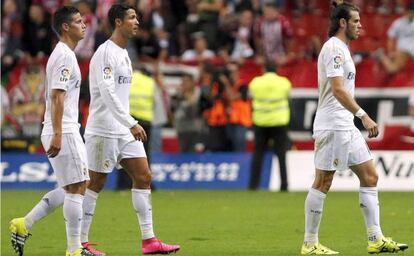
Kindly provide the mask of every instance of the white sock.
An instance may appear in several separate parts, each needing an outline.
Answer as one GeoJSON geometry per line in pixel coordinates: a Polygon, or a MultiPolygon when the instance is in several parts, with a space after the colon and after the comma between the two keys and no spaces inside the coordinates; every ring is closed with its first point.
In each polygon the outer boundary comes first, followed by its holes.
{"type": "Polygon", "coordinates": [[[63,206],[63,213],[66,225],[67,243],[67,250],[72,253],[76,250],[81,247],[80,234],[82,217],[83,213],[82,208],[83,196],[80,194],[74,194],[66,193],[63,206]]]}
{"type": "Polygon", "coordinates": [[[312,245],[318,243],[318,233],[321,220],[323,211],[323,207],[324,201],[327,195],[315,189],[311,188],[308,193],[307,197],[305,201],[305,230],[304,243],[307,245],[312,245]]]}
{"type": "Polygon", "coordinates": [[[138,219],[140,227],[142,239],[143,240],[149,239],[155,237],[153,229],[152,216],[152,209],[150,196],[151,196],[151,189],[131,189],[132,195],[132,200],[133,206],[137,214],[138,219]]]}
{"type": "Polygon", "coordinates": [[[97,199],[99,194],[91,190],[87,189],[86,190],[85,195],[83,203],[83,218],[81,232],[81,243],[88,242],[88,236],[93,217],[94,215],[96,204],[97,199]]]}
{"type": "Polygon", "coordinates": [[[378,191],[377,187],[360,187],[359,193],[360,207],[362,211],[365,221],[367,232],[368,241],[375,241],[383,236],[380,226],[379,208],[378,191]]]}
{"type": "Polygon", "coordinates": [[[65,196],[65,190],[62,188],[57,188],[55,189],[50,191],[44,195],[42,199],[38,202],[36,206],[32,208],[32,209],[25,217],[25,225],[26,229],[30,230],[32,228],[33,224],[46,216],[55,210],[55,209],[63,204],[65,196]]]}

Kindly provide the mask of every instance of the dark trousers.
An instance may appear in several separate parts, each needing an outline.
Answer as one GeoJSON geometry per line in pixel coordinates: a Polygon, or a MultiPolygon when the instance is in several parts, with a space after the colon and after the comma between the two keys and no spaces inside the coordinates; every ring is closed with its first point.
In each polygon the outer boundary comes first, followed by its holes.
{"type": "MultiPolygon", "coordinates": [[[[132,181],[127,173],[124,169],[120,169],[119,171],[118,169],[117,182],[117,189],[121,190],[124,189],[128,189],[132,188],[132,181]]],[[[139,125],[141,125],[145,131],[147,135],[147,140],[143,142],[143,144],[147,157],[148,163],[150,163],[150,148],[151,128],[151,122],[146,121],[138,119],[139,125]]]]}
{"type": "Polygon", "coordinates": [[[258,188],[260,184],[261,173],[262,171],[263,158],[266,151],[268,148],[269,142],[271,139],[273,143],[272,146],[273,152],[277,155],[280,169],[281,191],[286,191],[288,186],[287,180],[286,157],[287,150],[290,148],[290,141],[288,135],[288,127],[286,126],[265,127],[253,126],[254,136],[254,149],[251,164],[251,168],[250,170],[251,174],[249,188],[254,190],[258,188]]]}

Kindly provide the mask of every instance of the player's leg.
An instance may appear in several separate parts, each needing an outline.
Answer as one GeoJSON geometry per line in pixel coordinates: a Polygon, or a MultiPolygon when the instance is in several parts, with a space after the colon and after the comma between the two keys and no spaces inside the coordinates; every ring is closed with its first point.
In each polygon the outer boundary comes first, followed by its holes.
{"type": "Polygon", "coordinates": [[[84,199],[83,204],[83,217],[81,231],[81,242],[83,247],[91,253],[91,255],[98,256],[104,256],[105,254],[104,252],[100,251],[93,247],[91,243],[89,243],[89,233],[92,222],[95,212],[96,204],[99,194],[103,189],[106,182],[107,177],[107,173],[100,173],[95,171],[89,170],[90,180],[86,190],[84,199]]]}
{"type": "Polygon", "coordinates": [[[103,189],[106,182],[107,176],[113,169],[117,161],[117,157],[119,153],[118,145],[118,140],[113,138],[108,138],[92,135],[85,135],[85,143],[88,160],[90,180],[87,187],[83,204],[83,218],[81,232],[81,240],[83,247],[93,255],[98,256],[103,256],[106,254],[92,247],[92,245],[89,240],[89,233],[95,211],[97,201],[99,194],[103,189]]]}
{"type": "Polygon", "coordinates": [[[330,249],[324,246],[319,243],[318,235],[320,224],[322,218],[324,201],[332,183],[333,178],[335,171],[325,171],[317,169],[315,171],[315,179],[313,183],[312,187],[309,191],[305,201],[305,229],[304,242],[301,251],[302,255],[309,255],[316,254],[329,255],[338,254],[337,252],[330,249]]]}
{"type": "Polygon", "coordinates": [[[408,248],[407,244],[398,243],[389,238],[384,238],[380,225],[380,214],[377,184],[378,176],[372,159],[365,162],[357,165],[355,165],[350,167],[353,172],[357,175],[360,181],[359,199],[362,212],[364,217],[367,233],[368,241],[368,245],[367,249],[369,253],[379,253],[403,251],[408,248]]]}
{"type": "Polygon", "coordinates": [[[151,183],[151,173],[142,142],[135,141],[131,142],[127,142],[122,151],[120,164],[121,164],[131,178],[133,185],[131,190],[132,194],[132,201],[134,209],[135,209],[140,227],[142,239],[142,250],[143,254],[157,254],[155,253],[163,254],[175,252],[179,250],[180,246],[165,244],[156,238],[153,229],[153,224],[151,200],[151,191],[150,187],[151,183]]]}
{"type": "Polygon", "coordinates": [[[29,235],[29,232],[34,224],[35,223],[49,214],[55,209],[63,204],[65,192],[63,188],[57,188],[52,190],[45,194],[42,198],[32,209],[25,217],[19,218],[14,218],[10,223],[11,238],[12,246],[17,253],[22,252],[26,241],[29,235]]]}
{"type": "Polygon", "coordinates": [[[314,133],[315,143],[315,156],[314,160],[316,169],[315,172],[315,178],[312,187],[309,191],[305,203],[305,235],[301,253],[305,255],[318,254],[324,255],[338,254],[338,252],[332,250],[320,244],[318,236],[319,228],[323,212],[324,201],[331,186],[335,171],[334,170],[338,167],[338,163],[345,161],[342,159],[345,154],[340,150],[347,150],[343,147],[338,147],[334,146],[340,141],[343,141],[342,138],[347,133],[336,133],[333,131],[318,131],[314,133]]]}
{"type": "Polygon", "coordinates": [[[82,248],[80,237],[81,231],[81,223],[83,214],[82,207],[83,200],[86,187],[86,181],[76,183],[65,186],[66,191],[63,206],[63,213],[66,226],[67,244],[67,254],[72,254],[76,251],[82,248]]]}
{"type": "MultiPolygon", "coordinates": [[[[79,133],[72,134],[62,134],[62,146],[58,155],[53,158],[48,158],[56,175],[58,184],[65,189],[65,194],[63,206],[63,214],[65,222],[67,238],[67,255],[76,255],[76,252],[82,249],[80,238],[81,228],[81,224],[83,213],[82,208],[82,204],[86,187],[86,181],[89,180],[89,175],[87,169],[87,161],[85,145],[79,133]]],[[[49,148],[50,136],[42,136],[42,142],[45,148],[49,148]]]]}

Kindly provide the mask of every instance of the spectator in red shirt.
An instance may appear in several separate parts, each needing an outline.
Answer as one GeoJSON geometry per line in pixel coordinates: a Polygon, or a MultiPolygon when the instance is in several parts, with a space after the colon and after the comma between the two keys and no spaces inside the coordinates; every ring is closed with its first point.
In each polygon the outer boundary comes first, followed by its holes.
{"type": "Polygon", "coordinates": [[[255,39],[256,49],[257,53],[264,56],[266,61],[274,62],[278,65],[282,65],[288,62],[289,58],[286,50],[289,49],[290,38],[293,36],[293,30],[288,20],[282,15],[280,13],[277,6],[273,3],[266,3],[263,9],[263,16],[259,18],[256,24],[255,28],[255,32],[256,36],[255,39]]]}

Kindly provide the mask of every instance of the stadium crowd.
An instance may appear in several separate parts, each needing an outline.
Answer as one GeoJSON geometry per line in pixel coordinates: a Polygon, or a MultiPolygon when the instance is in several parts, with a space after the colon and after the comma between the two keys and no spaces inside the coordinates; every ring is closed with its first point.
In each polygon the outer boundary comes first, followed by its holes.
{"type": "MultiPolygon", "coordinates": [[[[221,150],[240,150],[236,140],[232,142],[232,126],[242,126],[246,130],[251,127],[250,100],[245,89],[253,78],[261,74],[261,64],[273,61],[278,67],[278,73],[289,78],[293,87],[311,87],[316,89],[316,59],[327,34],[322,28],[328,27],[326,17],[329,13],[329,6],[325,1],[307,0],[124,0],[128,4],[137,8],[139,14],[140,32],[127,49],[136,69],[152,77],[159,92],[154,102],[155,106],[162,106],[154,116],[154,120],[164,115],[167,120],[160,120],[151,128],[158,128],[165,125],[175,127],[182,151],[221,150]]],[[[62,5],[76,5],[84,18],[87,28],[86,35],[75,50],[82,73],[81,97],[80,102],[81,123],[84,128],[88,114],[89,94],[88,81],[89,61],[98,46],[108,38],[111,32],[106,15],[110,7],[117,0],[3,0],[2,4],[1,45],[2,131],[2,139],[25,139],[29,143],[2,145],[4,149],[21,146],[35,152],[40,143],[39,138],[44,109],[44,77],[46,61],[58,39],[51,30],[51,14],[62,5]]],[[[364,13],[362,23],[364,31],[360,39],[351,44],[358,73],[356,84],[364,87],[414,86],[413,35],[402,31],[413,31],[414,3],[409,0],[353,0],[364,13]],[[400,37],[410,44],[402,60],[398,50],[400,37]],[[401,28],[404,19],[409,20],[407,28],[401,28]],[[392,23],[400,17],[400,26],[392,23]]],[[[160,136],[153,136],[155,141],[152,150],[159,151],[160,136]]]]}

